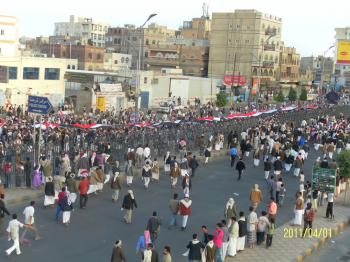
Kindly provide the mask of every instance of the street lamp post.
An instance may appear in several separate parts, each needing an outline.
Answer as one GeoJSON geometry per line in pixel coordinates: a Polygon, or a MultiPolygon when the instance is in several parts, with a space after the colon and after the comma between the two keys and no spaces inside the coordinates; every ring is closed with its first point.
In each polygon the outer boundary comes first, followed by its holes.
{"type": "MultiPolygon", "coordinates": [[[[321,91],[323,89],[324,75],[325,58],[327,52],[336,46],[334,45],[330,46],[326,51],[324,51],[323,55],[322,68],[321,72],[320,87],[321,91]]],[[[327,91],[328,87],[326,90],[326,94],[328,90],[327,91]]]]}
{"type": "MultiPolygon", "coordinates": [[[[141,38],[140,36],[139,43],[138,59],[137,66],[137,77],[136,82],[135,99],[135,122],[137,122],[138,116],[138,104],[140,88],[141,66],[141,57],[143,50],[143,33],[141,38]]],[[[141,32],[142,34],[143,29],[147,22],[157,15],[158,14],[152,13],[154,14],[150,14],[146,21],[139,27],[139,29],[141,32]]]]}

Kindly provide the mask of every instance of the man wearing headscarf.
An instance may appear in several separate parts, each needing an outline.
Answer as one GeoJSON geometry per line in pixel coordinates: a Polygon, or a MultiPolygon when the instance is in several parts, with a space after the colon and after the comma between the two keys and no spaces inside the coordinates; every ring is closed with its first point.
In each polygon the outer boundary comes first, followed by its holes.
{"type": "Polygon", "coordinates": [[[122,205],[122,210],[124,209],[126,210],[126,214],[124,217],[124,219],[125,223],[130,224],[131,224],[132,214],[132,210],[133,212],[134,207],[137,208],[137,204],[132,190],[128,190],[128,192],[126,196],[125,194],[122,205]]]}
{"type": "Polygon", "coordinates": [[[145,162],[145,164],[142,170],[142,176],[144,183],[145,190],[146,189],[148,189],[150,181],[152,175],[152,171],[151,162],[148,158],[145,162]]]}
{"type": "Polygon", "coordinates": [[[183,231],[186,229],[188,218],[191,215],[192,211],[192,201],[189,197],[189,194],[186,194],[184,198],[184,199],[181,200],[179,206],[179,213],[182,217],[182,223],[181,230],[183,231]]]}
{"type": "Polygon", "coordinates": [[[115,244],[113,249],[111,258],[111,262],[126,262],[126,259],[123,252],[122,247],[122,242],[121,240],[117,240],[115,244]]]}
{"type": "Polygon", "coordinates": [[[135,155],[132,150],[133,149],[128,148],[128,152],[126,158],[126,165],[125,169],[126,177],[127,186],[131,186],[131,185],[133,181],[133,167],[135,163],[135,155]]]}
{"type": "Polygon", "coordinates": [[[75,179],[75,174],[71,172],[70,172],[67,178],[66,182],[67,186],[67,190],[69,191],[69,195],[70,201],[74,204],[77,198],[77,194],[79,191],[77,183],[75,179]]]}
{"type": "Polygon", "coordinates": [[[235,206],[235,202],[233,198],[229,198],[226,204],[224,212],[224,216],[227,222],[228,225],[232,217],[237,217],[236,207],[235,206]]]}
{"type": "Polygon", "coordinates": [[[116,202],[117,201],[119,197],[119,193],[121,189],[121,186],[122,182],[120,177],[120,173],[119,171],[115,171],[114,174],[111,179],[111,188],[113,192],[112,195],[112,202],[116,202]]]}

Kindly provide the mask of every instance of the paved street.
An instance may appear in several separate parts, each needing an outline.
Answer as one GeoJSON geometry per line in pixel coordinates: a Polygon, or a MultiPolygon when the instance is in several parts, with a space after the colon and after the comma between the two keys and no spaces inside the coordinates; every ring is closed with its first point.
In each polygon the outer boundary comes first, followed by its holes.
{"type": "Polygon", "coordinates": [[[330,241],[320,250],[314,253],[309,257],[304,261],[306,262],[317,262],[340,261],[350,261],[350,249],[349,245],[350,239],[350,228],[348,227],[337,236],[330,241]]]}
{"type": "MultiPolygon", "coordinates": [[[[83,210],[76,209],[72,214],[72,223],[68,228],[54,221],[54,209],[47,210],[39,208],[43,200],[38,200],[37,211],[35,215],[36,222],[44,239],[38,242],[34,242],[30,247],[22,247],[23,256],[19,257],[13,256],[7,261],[34,261],[38,262],[51,260],[49,262],[64,261],[82,261],[87,262],[106,261],[110,259],[111,250],[116,239],[122,239],[124,243],[124,250],[129,261],[138,261],[135,252],[135,248],[138,237],[142,234],[148,219],[151,215],[153,210],[157,211],[163,218],[166,225],[169,215],[167,206],[169,199],[173,194],[168,177],[161,177],[161,181],[157,183],[152,183],[148,192],[143,188],[140,179],[135,180],[134,191],[139,207],[134,213],[132,225],[125,225],[121,220],[123,214],[120,210],[121,203],[112,204],[110,190],[106,187],[102,194],[90,197],[87,209],[83,210]]],[[[198,170],[198,174],[193,181],[193,191],[191,195],[193,202],[193,214],[189,219],[187,232],[182,232],[178,229],[170,231],[163,225],[157,244],[161,247],[165,245],[171,246],[172,250],[173,261],[179,262],[188,260],[180,255],[186,251],[185,246],[191,238],[192,233],[196,232],[200,233],[200,225],[207,225],[212,232],[215,225],[223,216],[224,207],[228,198],[233,196],[236,201],[238,211],[242,210],[247,212],[249,204],[249,190],[257,182],[262,188],[265,198],[258,211],[265,207],[268,199],[262,167],[255,170],[252,166],[252,159],[245,161],[249,171],[243,176],[243,180],[237,182],[236,171],[233,179],[233,171],[229,166],[229,160],[225,157],[214,161],[207,166],[198,170]]],[[[289,175],[285,177],[287,193],[285,204],[279,211],[277,219],[277,224],[282,225],[292,218],[293,214],[294,193],[297,187],[297,180],[289,175]]],[[[316,154],[311,154],[305,168],[306,180],[311,177],[311,166],[316,154]]],[[[1,251],[9,246],[4,236],[0,238],[1,251]]],[[[21,213],[24,205],[10,207],[11,212],[21,213]]],[[[179,187],[176,191],[182,195],[182,191],[179,187]]],[[[124,187],[122,195],[127,191],[124,187]]],[[[21,215],[19,220],[24,221],[21,215]]]]}

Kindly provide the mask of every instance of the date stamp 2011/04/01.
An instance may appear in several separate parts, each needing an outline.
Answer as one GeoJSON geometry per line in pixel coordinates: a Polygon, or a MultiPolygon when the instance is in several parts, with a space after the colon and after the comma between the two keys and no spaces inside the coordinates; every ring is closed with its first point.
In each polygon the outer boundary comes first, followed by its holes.
{"type": "Polygon", "coordinates": [[[331,238],[332,236],[332,232],[331,228],[321,227],[323,228],[315,228],[317,229],[311,228],[306,228],[304,231],[304,228],[284,228],[283,231],[283,237],[286,238],[331,238]]]}

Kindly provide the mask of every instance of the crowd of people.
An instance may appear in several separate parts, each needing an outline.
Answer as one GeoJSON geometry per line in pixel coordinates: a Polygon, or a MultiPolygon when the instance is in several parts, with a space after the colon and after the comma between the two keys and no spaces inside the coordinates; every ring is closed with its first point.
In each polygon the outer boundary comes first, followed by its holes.
{"type": "MultiPolygon", "coordinates": [[[[145,190],[150,190],[154,181],[167,178],[171,188],[176,188],[180,179],[183,192],[181,198],[175,193],[169,204],[170,215],[169,230],[177,226],[177,216],[181,216],[181,231],[188,231],[187,223],[192,213],[192,205],[191,192],[199,162],[195,152],[204,157],[203,165],[208,164],[212,151],[220,151],[227,147],[230,157],[230,164],[237,176],[237,180],[244,180],[249,158],[253,158],[253,168],[260,169],[268,187],[269,203],[258,216],[256,209],[262,204],[263,196],[259,185],[255,184],[250,193],[249,200],[251,205],[247,214],[243,211],[237,212],[234,197],[230,198],[225,205],[224,214],[210,234],[206,225],[202,227],[204,239],[200,240],[197,233],[193,234],[192,239],[186,247],[189,251],[184,254],[191,261],[224,261],[226,256],[235,256],[237,252],[242,252],[246,246],[252,248],[266,241],[266,248],[271,247],[278,210],[283,207],[283,201],[287,190],[284,181],[286,175],[294,176],[299,182],[298,188],[288,188],[288,192],[296,193],[294,226],[302,226],[303,219],[305,229],[312,227],[317,205],[323,204],[323,199],[328,198],[327,217],[333,217],[333,201],[343,188],[344,180],[338,172],[335,194],[323,192],[316,188],[312,190],[310,181],[305,181],[303,172],[310,150],[322,153],[316,164],[322,167],[336,166],[334,156],[344,150],[349,149],[350,120],[337,112],[335,108],[321,107],[313,111],[309,111],[307,118],[303,112],[278,113],[272,116],[215,123],[199,123],[194,130],[185,125],[160,129],[111,128],[85,131],[78,129],[46,129],[41,136],[33,136],[30,126],[34,124],[34,119],[19,110],[12,112],[10,118],[2,128],[1,141],[4,161],[1,179],[6,189],[9,185],[10,178],[5,166],[11,164],[7,151],[13,145],[27,144],[27,150],[40,149],[33,141],[39,141],[45,149],[41,152],[38,162],[29,157],[23,162],[20,152],[15,153],[16,171],[24,173],[25,186],[44,189],[45,195],[43,203],[45,207],[55,207],[55,220],[61,220],[65,226],[70,226],[72,210],[77,206],[83,209],[87,208],[89,194],[98,194],[110,186],[111,191],[111,201],[117,202],[123,186],[127,187],[127,192],[122,199],[121,208],[125,213],[123,219],[126,224],[132,224],[132,214],[138,203],[133,190],[133,178],[141,174],[145,190]],[[130,142],[134,138],[140,135],[151,134],[145,142],[155,138],[153,134],[162,135],[166,133],[173,136],[177,150],[165,151],[161,159],[158,151],[149,144],[130,142]],[[118,147],[108,142],[114,139],[128,145],[127,149],[117,154],[118,147]],[[186,132],[194,136],[196,142],[192,144],[186,132]],[[79,204],[75,205],[79,196],[79,204]]],[[[7,231],[14,245],[5,252],[9,255],[15,250],[20,255],[20,244],[26,243],[26,230],[34,231],[34,239],[39,240],[40,236],[34,222],[34,201],[24,210],[25,220],[23,224],[17,220],[17,215],[13,213],[7,231]],[[23,235],[19,238],[19,230],[25,228],[23,235]]],[[[137,250],[144,262],[158,261],[157,243],[158,233],[162,222],[155,210],[137,244],[137,250]]],[[[72,115],[48,116],[48,121],[59,121],[63,124],[77,121],[82,122],[95,116],[86,114],[82,117],[72,115]]],[[[117,240],[114,247],[111,261],[126,261],[126,256],[122,249],[122,240],[117,240]]],[[[1,199],[0,204],[0,225],[4,222],[4,214],[11,215],[1,199]]],[[[163,261],[167,262],[171,261],[171,247],[163,246],[163,261]]],[[[107,117],[96,116],[101,123],[112,124],[107,117]]],[[[6,194],[6,190],[0,194],[3,200],[6,194]]]]}

